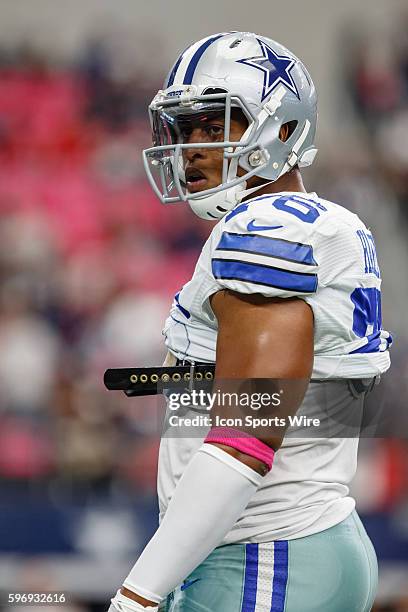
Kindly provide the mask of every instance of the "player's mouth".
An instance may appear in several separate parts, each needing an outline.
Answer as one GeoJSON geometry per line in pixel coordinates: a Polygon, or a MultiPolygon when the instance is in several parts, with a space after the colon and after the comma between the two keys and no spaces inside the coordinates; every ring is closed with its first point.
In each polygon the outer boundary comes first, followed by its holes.
{"type": "Polygon", "coordinates": [[[206,188],[206,183],[207,185],[208,180],[202,171],[194,168],[188,168],[186,171],[186,185],[189,192],[193,193],[201,191],[206,188]]]}

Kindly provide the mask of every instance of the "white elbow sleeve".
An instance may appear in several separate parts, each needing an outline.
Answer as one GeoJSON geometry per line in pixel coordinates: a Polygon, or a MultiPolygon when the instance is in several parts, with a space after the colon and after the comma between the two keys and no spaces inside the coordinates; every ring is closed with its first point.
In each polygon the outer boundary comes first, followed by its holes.
{"type": "Polygon", "coordinates": [[[243,512],[262,480],[262,476],[218,447],[204,443],[188,465],[176,489],[160,526],[124,582],[125,587],[152,601],[160,602],[198,566],[222,540],[243,512]]]}

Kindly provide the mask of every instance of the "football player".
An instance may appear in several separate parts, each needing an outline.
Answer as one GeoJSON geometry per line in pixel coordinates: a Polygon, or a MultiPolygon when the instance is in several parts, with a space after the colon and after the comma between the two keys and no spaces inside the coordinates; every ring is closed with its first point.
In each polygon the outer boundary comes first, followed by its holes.
{"type": "MultiPolygon", "coordinates": [[[[191,280],[177,293],[164,332],[169,353],[165,364],[216,362],[216,379],[293,379],[306,382],[291,410],[351,411],[361,415],[363,397],[375,379],[389,368],[390,335],[381,327],[380,274],[372,234],[355,214],[304,189],[300,169],[311,164],[315,158],[316,91],[308,71],[295,55],[271,39],[250,33],[232,32],[212,35],[191,45],[180,55],[150,107],[154,146],[143,153],[149,180],[163,203],[186,202],[203,219],[219,219],[203,249],[191,280]]],[[[377,582],[376,555],[357,513],[347,486],[356,471],[357,437],[289,437],[275,429],[238,435],[237,430],[213,426],[200,437],[163,437],[160,450],[158,482],[161,524],[112,601],[112,611],[164,610],[170,612],[368,612],[373,604],[377,582]]]]}

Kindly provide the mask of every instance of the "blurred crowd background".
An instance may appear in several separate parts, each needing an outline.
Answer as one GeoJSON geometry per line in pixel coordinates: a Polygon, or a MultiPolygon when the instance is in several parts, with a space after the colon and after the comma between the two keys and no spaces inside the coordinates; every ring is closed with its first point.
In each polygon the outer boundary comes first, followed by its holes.
{"type": "MultiPolygon", "coordinates": [[[[140,150],[151,142],[146,109],[173,60],[153,22],[166,20],[162,2],[162,12],[149,22],[149,37],[142,24],[124,29],[104,19],[88,30],[74,56],[58,46],[58,29],[51,27],[53,51],[38,43],[38,31],[25,25],[0,44],[0,590],[64,590],[71,595],[70,611],[102,610],[156,526],[155,478],[162,403],[158,398],[132,399],[103,389],[103,371],[109,367],[161,364],[164,353],[161,330],[174,293],[188,280],[210,227],[182,206],[162,207],[152,193],[143,173],[140,150]]],[[[362,440],[359,468],[352,490],[379,556],[381,581],[376,612],[408,611],[408,421],[407,412],[408,368],[406,309],[408,295],[408,15],[395,5],[387,29],[343,14],[333,39],[331,79],[315,79],[325,105],[332,107],[332,121],[325,112],[318,161],[305,175],[306,187],[357,212],[374,232],[384,279],[383,326],[394,334],[393,367],[368,400],[369,406],[393,415],[389,438],[362,440]]],[[[293,36],[272,26],[267,32],[261,14],[251,23],[202,23],[198,37],[229,27],[258,30],[290,46],[293,36]]],[[[197,38],[182,28],[172,36],[176,50],[197,38]]],[[[301,56],[308,55],[307,36],[291,47],[301,56]]],[[[310,22],[319,30],[327,16],[311,13],[310,22]]],[[[198,17],[201,7],[190,5],[190,17],[198,17]]],[[[0,1],[0,20],[11,5],[0,1]]],[[[313,56],[309,58],[309,69],[314,76],[313,56]]],[[[24,3],[33,12],[37,3],[24,3]]]]}

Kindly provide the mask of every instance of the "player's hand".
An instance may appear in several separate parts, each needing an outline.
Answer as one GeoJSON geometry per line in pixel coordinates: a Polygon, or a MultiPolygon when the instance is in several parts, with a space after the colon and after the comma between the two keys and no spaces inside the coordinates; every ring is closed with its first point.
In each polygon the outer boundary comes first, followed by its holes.
{"type": "MultiPolygon", "coordinates": [[[[146,603],[146,606],[138,601],[123,594],[120,588],[116,594],[111,600],[111,604],[109,608],[108,612],[158,612],[158,604],[151,602],[140,597],[133,593],[131,594],[146,603]]],[[[130,594],[131,592],[126,589],[121,588],[130,594]]]]}

